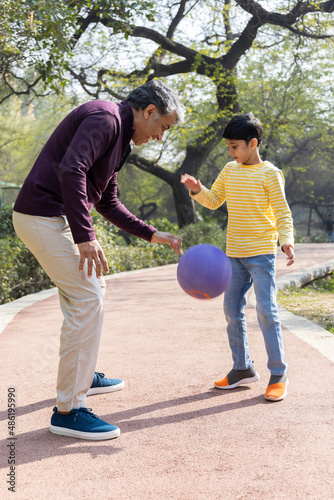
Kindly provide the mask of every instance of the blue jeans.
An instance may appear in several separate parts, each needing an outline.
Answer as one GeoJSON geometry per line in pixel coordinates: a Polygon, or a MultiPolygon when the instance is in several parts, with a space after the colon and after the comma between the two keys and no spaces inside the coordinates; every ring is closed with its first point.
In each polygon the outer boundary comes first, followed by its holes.
{"type": "Polygon", "coordinates": [[[275,283],[276,265],[276,255],[272,254],[243,258],[230,258],[232,266],[232,279],[229,287],[224,293],[224,311],[227,322],[227,332],[233,359],[233,368],[237,370],[247,369],[253,365],[250,357],[247,333],[246,317],[244,311],[247,300],[247,293],[253,283],[256,297],[256,308],[258,321],[263,335],[268,358],[267,366],[272,375],[284,375],[288,365],[284,362],[284,353],[282,333],[278,312],[278,308],[276,300],[276,287],[275,283]]]}

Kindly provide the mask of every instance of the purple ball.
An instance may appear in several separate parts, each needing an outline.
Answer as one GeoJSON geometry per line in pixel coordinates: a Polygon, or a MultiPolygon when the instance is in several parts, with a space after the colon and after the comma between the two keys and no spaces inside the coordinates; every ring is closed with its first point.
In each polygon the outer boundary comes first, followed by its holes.
{"type": "Polygon", "coordinates": [[[230,283],[232,275],[232,269],[230,261],[226,254],[222,250],[215,246],[208,244],[199,244],[187,249],[180,259],[177,268],[177,278],[181,287],[185,292],[193,297],[200,299],[212,299],[222,294],[228,287],[230,283]]]}

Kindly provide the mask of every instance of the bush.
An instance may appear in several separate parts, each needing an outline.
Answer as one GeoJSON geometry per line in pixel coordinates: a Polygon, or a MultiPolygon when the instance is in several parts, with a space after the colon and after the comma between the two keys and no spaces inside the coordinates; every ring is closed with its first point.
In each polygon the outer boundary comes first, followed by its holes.
{"type": "Polygon", "coordinates": [[[323,243],[327,242],[327,237],[324,233],[323,231],[318,231],[316,234],[311,237],[311,242],[314,243],[323,243]]]}
{"type": "Polygon", "coordinates": [[[204,243],[215,245],[225,251],[226,249],[226,230],[222,230],[218,223],[214,221],[206,222],[207,221],[202,221],[194,224],[186,226],[179,231],[183,239],[183,250],[197,244],[204,243]]]}
{"type": "Polygon", "coordinates": [[[15,232],[12,221],[12,215],[13,211],[12,206],[8,205],[0,207],[0,238],[4,238],[8,236],[15,236],[15,232]]]}
{"type": "Polygon", "coordinates": [[[9,237],[0,239],[0,275],[1,279],[0,288],[0,304],[14,300],[31,293],[35,293],[53,286],[52,282],[41,267],[36,259],[20,240],[16,237],[8,236],[9,237]]]}
{"type": "MultiPolygon", "coordinates": [[[[12,223],[12,207],[0,207],[0,275],[1,279],[0,288],[0,304],[14,300],[24,295],[37,292],[52,287],[53,283],[40,266],[38,262],[16,235],[12,223]]],[[[151,244],[139,238],[127,235],[126,239],[131,242],[128,245],[117,227],[109,223],[95,211],[92,211],[92,218],[97,238],[103,249],[109,264],[110,274],[127,271],[153,267],[169,264],[177,263],[180,257],[175,255],[168,245],[151,244]]],[[[180,230],[178,226],[165,219],[148,221],[159,230],[177,234],[183,236],[183,250],[200,243],[209,243],[217,246],[225,250],[226,235],[216,222],[201,222],[195,225],[186,226],[180,230]]]]}

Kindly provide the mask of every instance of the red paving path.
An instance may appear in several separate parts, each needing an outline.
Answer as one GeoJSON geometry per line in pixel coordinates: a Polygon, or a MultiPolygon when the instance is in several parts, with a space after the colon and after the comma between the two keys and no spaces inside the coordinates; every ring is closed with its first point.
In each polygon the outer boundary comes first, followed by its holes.
{"type": "MultiPolygon", "coordinates": [[[[334,395],[333,391],[334,363],[284,327],[284,336],[290,381],[288,398],[278,403],[267,402],[263,396],[269,377],[263,340],[257,325],[254,307],[247,308],[251,354],[261,378],[259,382],[230,391],[219,391],[212,387],[214,380],[222,378],[231,367],[231,356],[226,337],[221,298],[210,301],[195,300],[183,293],[176,282],[176,266],[114,276],[108,281],[105,324],[97,369],[111,376],[122,377],[126,383],[125,389],[116,393],[90,397],[89,404],[99,416],[121,428],[121,436],[113,441],[91,442],[52,435],[48,430],[55,394],[59,331],[62,319],[56,295],[24,308],[0,334],[1,352],[1,458],[0,497],[4,499],[21,499],[188,500],[334,499],[334,395]],[[7,387],[14,387],[16,395],[16,494],[7,491],[9,444],[7,424],[7,387]]],[[[287,269],[283,253],[278,258],[278,275],[334,259],[334,245],[297,245],[297,263],[287,269]]]]}

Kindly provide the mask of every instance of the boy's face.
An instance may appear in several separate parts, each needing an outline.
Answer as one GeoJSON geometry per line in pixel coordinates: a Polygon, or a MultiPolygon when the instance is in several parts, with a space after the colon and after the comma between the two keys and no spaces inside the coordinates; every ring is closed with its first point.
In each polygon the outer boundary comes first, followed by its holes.
{"type": "Polygon", "coordinates": [[[256,165],[261,161],[259,155],[257,147],[257,139],[253,139],[247,143],[245,140],[226,139],[226,143],[228,147],[228,154],[238,163],[242,163],[248,165],[256,165]]]}

